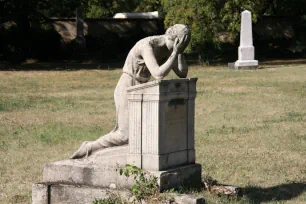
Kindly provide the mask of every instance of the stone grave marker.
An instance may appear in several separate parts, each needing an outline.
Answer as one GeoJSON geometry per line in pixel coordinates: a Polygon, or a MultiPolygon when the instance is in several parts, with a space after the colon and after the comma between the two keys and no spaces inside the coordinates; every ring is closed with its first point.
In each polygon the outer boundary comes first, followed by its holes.
{"type": "Polygon", "coordinates": [[[255,58],[255,49],[253,45],[252,28],[252,21],[251,12],[247,10],[246,10],[241,13],[241,24],[240,41],[240,45],[238,49],[238,60],[234,63],[229,63],[228,65],[230,69],[240,70],[241,69],[256,69],[258,66],[258,62],[255,58]]]}
{"type": "Polygon", "coordinates": [[[105,192],[104,188],[111,189],[131,188],[135,182],[132,176],[127,178],[119,173],[119,169],[124,167],[128,164],[134,165],[157,177],[158,186],[161,191],[186,185],[196,187],[201,186],[201,165],[195,163],[194,133],[195,99],[197,78],[186,78],[188,69],[186,62],[182,53],[189,42],[190,31],[187,25],[175,25],[167,30],[165,35],[149,37],[139,41],[129,53],[121,76],[115,90],[115,100],[117,115],[115,129],[95,141],[87,141],[72,155],[71,159],[53,162],[45,165],[43,171],[43,183],[34,184],[32,188],[32,196],[33,204],[68,203],[80,204],[85,203],[90,203],[94,196],[101,194],[99,198],[105,198],[105,192]],[[172,68],[181,79],[165,80],[161,79],[166,76],[172,68]],[[151,74],[157,79],[153,81],[148,81],[151,74]],[[168,57],[165,63],[159,66],[157,62],[162,63],[168,57]]]}

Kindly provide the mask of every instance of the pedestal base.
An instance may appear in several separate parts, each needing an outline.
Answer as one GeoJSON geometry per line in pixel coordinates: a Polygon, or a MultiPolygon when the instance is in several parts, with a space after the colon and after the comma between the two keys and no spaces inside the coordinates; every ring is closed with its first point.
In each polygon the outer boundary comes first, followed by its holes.
{"type": "Polygon", "coordinates": [[[256,60],[238,60],[234,63],[228,63],[228,65],[229,69],[240,70],[253,70],[258,68],[258,61],[256,60]]]}
{"type": "MultiPolygon", "coordinates": [[[[81,185],[75,185],[43,183],[37,184],[32,184],[32,204],[92,204],[96,200],[106,199],[111,198],[117,198],[121,200],[127,201],[131,203],[134,199],[131,191],[122,189],[114,189],[94,187],[81,185]]],[[[200,204],[205,203],[203,196],[188,195],[184,194],[166,193],[165,197],[175,201],[175,203],[180,204],[200,204]]]]}
{"type": "MultiPolygon", "coordinates": [[[[75,160],[64,160],[46,164],[43,171],[43,182],[48,183],[73,184],[74,185],[85,185],[99,187],[126,188],[131,188],[135,182],[132,176],[128,177],[119,174],[119,169],[123,167],[127,164],[128,153],[127,152],[127,146],[110,148],[104,151],[99,154],[93,155],[87,159],[75,160]]],[[[161,191],[188,185],[196,188],[201,185],[201,165],[197,164],[192,164],[190,165],[185,165],[160,171],[148,171],[148,173],[157,177],[159,186],[161,191]]]]}
{"type": "Polygon", "coordinates": [[[73,185],[50,183],[39,183],[32,185],[32,204],[92,204],[96,200],[111,198],[114,198],[114,196],[118,196],[125,200],[129,200],[132,196],[131,192],[127,190],[119,189],[121,190],[113,190],[111,189],[94,187],[82,185],[73,185]]]}

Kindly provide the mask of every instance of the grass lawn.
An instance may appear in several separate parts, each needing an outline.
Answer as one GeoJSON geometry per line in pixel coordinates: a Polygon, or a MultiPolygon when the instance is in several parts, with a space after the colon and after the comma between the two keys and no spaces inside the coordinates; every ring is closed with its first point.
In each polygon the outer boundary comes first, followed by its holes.
{"type": "MultiPolygon", "coordinates": [[[[233,71],[221,66],[215,67],[191,67],[188,77],[198,77],[196,105],[196,140],[197,162],[203,165],[203,176],[210,176],[216,179],[221,183],[239,186],[244,188],[244,197],[239,201],[233,201],[209,195],[204,193],[208,203],[306,203],[306,65],[297,63],[282,65],[263,65],[261,69],[254,71],[233,71]]],[[[79,146],[84,140],[93,140],[106,133],[112,129],[115,123],[115,111],[113,99],[113,91],[121,73],[121,69],[109,70],[47,71],[0,71],[0,203],[31,203],[31,183],[42,182],[42,173],[43,165],[53,161],[67,159],[79,146]]],[[[172,73],[168,78],[175,78],[172,73]]]]}

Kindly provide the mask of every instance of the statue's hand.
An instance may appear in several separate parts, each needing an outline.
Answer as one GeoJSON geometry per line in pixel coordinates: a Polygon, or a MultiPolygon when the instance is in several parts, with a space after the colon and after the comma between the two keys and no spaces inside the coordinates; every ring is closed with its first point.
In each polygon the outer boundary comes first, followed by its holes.
{"type": "Polygon", "coordinates": [[[84,141],[86,142],[83,142],[79,149],[71,156],[71,159],[75,159],[82,158],[86,156],[87,157],[91,154],[92,150],[92,142],[88,141],[84,141]]]}
{"type": "Polygon", "coordinates": [[[173,51],[179,54],[183,52],[186,47],[187,47],[188,43],[187,40],[188,42],[188,37],[189,36],[185,35],[183,37],[179,39],[180,38],[176,38],[173,46],[173,51]]]}

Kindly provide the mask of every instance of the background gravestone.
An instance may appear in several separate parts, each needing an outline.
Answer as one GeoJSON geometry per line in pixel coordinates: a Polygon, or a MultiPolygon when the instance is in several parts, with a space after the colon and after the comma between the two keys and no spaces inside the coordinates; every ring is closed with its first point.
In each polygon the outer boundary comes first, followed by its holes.
{"type": "Polygon", "coordinates": [[[252,19],[251,12],[247,10],[246,10],[241,13],[241,24],[240,41],[240,45],[238,49],[238,60],[234,63],[229,63],[229,68],[237,70],[242,69],[256,69],[258,66],[258,62],[255,58],[255,50],[253,45],[252,28],[252,19]]]}

